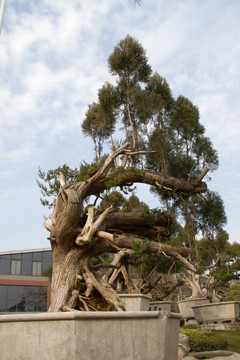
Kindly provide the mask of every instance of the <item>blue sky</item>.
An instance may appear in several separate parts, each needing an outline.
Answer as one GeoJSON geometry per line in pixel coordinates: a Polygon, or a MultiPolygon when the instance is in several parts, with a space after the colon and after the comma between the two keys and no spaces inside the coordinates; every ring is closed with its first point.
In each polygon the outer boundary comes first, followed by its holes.
{"type": "MultiPolygon", "coordinates": [[[[239,148],[240,136],[240,65],[240,4],[239,0],[145,0],[141,6],[134,6],[129,0],[13,0],[8,0],[0,42],[0,247],[0,251],[45,247],[50,246],[47,239],[48,233],[43,226],[43,214],[48,215],[49,211],[40,205],[40,192],[36,183],[38,167],[47,170],[65,163],[76,168],[82,160],[89,161],[93,158],[93,144],[81,134],[81,125],[88,105],[97,99],[97,91],[105,81],[111,80],[108,70],[107,60],[115,45],[129,33],[145,47],[151,68],[167,79],[175,97],[182,95],[187,97],[199,108],[201,121],[219,154],[220,166],[211,176],[213,180],[207,184],[210,189],[218,192],[224,200],[228,221],[226,228],[232,241],[240,242],[238,231],[238,219],[240,212],[240,152],[239,148]]],[[[141,188],[141,200],[148,202],[150,196],[146,189],[141,188]]],[[[156,208],[158,199],[152,198],[149,204],[156,208]]]]}

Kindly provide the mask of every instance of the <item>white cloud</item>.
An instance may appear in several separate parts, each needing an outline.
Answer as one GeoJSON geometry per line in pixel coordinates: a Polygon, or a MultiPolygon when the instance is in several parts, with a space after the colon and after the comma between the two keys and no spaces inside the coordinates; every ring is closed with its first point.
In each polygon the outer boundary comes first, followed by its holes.
{"type": "MultiPolygon", "coordinates": [[[[167,79],[175,96],[184,95],[200,108],[201,120],[219,153],[224,168],[230,162],[232,180],[237,178],[237,164],[240,159],[238,144],[240,125],[239,119],[240,107],[238,98],[240,79],[239,61],[240,47],[239,2],[235,0],[214,0],[208,1],[188,0],[167,2],[163,0],[145,0],[141,6],[134,7],[128,0],[115,1],[103,0],[39,0],[17,0],[7,3],[4,26],[0,42],[0,147],[1,179],[11,178],[26,170],[28,181],[35,181],[37,164],[44,164],[47,169],[66,161],[78,165],[81,159],[90,157],[92,153],[90,142],[81,136],[80,125],[88,104],[96,100],[97,92],[104,82],[110,79],[107,67],[107,59],[117,42],[129,33],[139,40],[147,51],[147,55],[154,71],[158,72],[167,79]]],[[[217,185],[229,203],[234,200],[234,192],[229,193],[224,189],[228,176],[220,165],[222,179],[217,185]]],[[[234,191],[239,192],[238,184],[231,180],[234,191]]]]}

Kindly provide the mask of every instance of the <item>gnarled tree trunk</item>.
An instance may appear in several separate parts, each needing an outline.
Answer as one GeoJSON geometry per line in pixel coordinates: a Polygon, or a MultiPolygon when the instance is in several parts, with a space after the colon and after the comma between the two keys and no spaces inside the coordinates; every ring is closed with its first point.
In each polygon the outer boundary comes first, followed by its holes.
{"type": "Polygon", "coordinates": [[[63,311],[80,310],[84,311],[101,310],[110,310],[123,311],[124,307],[112,285],[114,269],[116,274],[120,268],[120,263],[113,260],[112,264],[99,264],[95,266],[90,262],[104,253],[120,254],[125,251],[133,251],[136,246],[147,253],[163,253],[168,256],[172,256],[175,260],[180,262],[189,270],[196,274],[196,268],[187,259],[189,255],[189,248],[173,247],[164,243],[168,235],[168,227],[171,220],[165,216],[154,216],[150,225],[147,217],[141,214],[112,213],[112,207],[107,208],[101,215],[96,216],[93,206],[84,207],[84,199],[90,195],[96,195],[113,186],[127,186],[136,182],[145,183],[178,192],[200,193],[206,191],[206,185],[201,181],[203,176],[194,181],[184,181],[165,175],[149,171],[114,168],[115,159],[120,155],[130,156],[139,152],[132,152],[126,144],[112,153],[107,159],[99,171],[88,180],[76,183],[65,184],[64,177],[61,178],[61,188],[53,212],[45,221],[44,225],[50,233],[49,239],[51,243],[53,255],[53,265],[51,299],[51,305],[49,311],[63,311]],[[108,276],[101,276],[97,270],[102,266],[109,266],[111,270],[108,276]],[[159,242],[154,240],[160,234],[163,241],[159,242]],[[150,240],[145,241],[144,236],[150,240]]]}

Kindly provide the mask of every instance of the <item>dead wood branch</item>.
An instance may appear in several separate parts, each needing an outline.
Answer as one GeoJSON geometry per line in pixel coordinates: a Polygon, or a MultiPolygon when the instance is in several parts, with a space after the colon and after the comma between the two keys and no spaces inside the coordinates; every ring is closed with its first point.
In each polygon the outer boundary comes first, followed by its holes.
{"type": "Polygon", "coordinates": [[[111,206],[104,211],[97,219],[94,223],[95,217],[95,210],[93,206],[92,206],[88,208],[88,215],[87,220],[84,226],[84,227],[78,236],[77,236],[75,241],[78,246],[82,246],[89,245],[92,241],[94,235],[105,219],[108,215],[112,212],[113,206],[111,206]]]}

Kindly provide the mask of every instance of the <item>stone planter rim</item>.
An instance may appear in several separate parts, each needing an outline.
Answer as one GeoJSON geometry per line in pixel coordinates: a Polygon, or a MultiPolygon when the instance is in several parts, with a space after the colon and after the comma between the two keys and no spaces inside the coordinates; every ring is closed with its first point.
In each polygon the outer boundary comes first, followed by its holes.
{"type": "Polygon", "coordinates": [[[240,301],[229,301],[227,302],[219,302],[211,303],[207,304],[199,305],[192,306],[192,308],[200,308],[204,307],[217,306],[227,304],[240,304],[240,301]]]}
{"type": "Polygon", "coordinates": [[[190,299],[178,300],[178,302],[177,303],[190,302],[202,300],[209,300],[205,298],[194,298],[190,299]]]}
{"type": "Polygon", "coordinates": [[[151,297],[147,295],[141,294],[120,294],[117,296],[122,297],[127,297],[132,298],[130,297],[139,298],[145,298],[151,300],[151,297]]]}
{"type": "Polygon", "coordinates": [[[50,320],[54,321],[63,320],[89,320],[114,319],[121,318],[119,319],[150,318],[163,318],[163,317],[180,319],[183,317],[179,314],[168,311],[154,311],[118,312],[89,312],[73,311],[71,312],[53,312],[37,314],[36,313],[26,314],[18,314],[0,315],[0,323],[9,322],[16,322],[39,321],[46,321],[50,320]]]}
{"type": "Polygon", "coordinates": [[[158,303],[163,304],[163,303],[166,304],[172,304],[172,301],[151,301],[150,304],[160,304],[158,303]]]}

